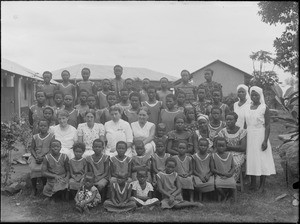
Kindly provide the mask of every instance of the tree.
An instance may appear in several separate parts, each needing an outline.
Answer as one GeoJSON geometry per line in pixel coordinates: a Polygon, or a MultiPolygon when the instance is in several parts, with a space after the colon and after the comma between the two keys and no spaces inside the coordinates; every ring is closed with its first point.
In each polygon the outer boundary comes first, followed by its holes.
{"type": "Polygon", "coordinates": [[[271,1],[259,1],[258,5],[260,9],[258,13],[261,17],[263,22],[267,23],[271,25],[281,24],[285,24],[286,28],[282,35],[274,40],[273,46],[275,47],[276,57],[274,61],[276,65],[289,72],[293,75],[299,76],[298,75],[299,47],[298,43],[299,35],[298,31],[299,17],[298,2],[288,1],[277,1],[279,2],[271,1]]]}

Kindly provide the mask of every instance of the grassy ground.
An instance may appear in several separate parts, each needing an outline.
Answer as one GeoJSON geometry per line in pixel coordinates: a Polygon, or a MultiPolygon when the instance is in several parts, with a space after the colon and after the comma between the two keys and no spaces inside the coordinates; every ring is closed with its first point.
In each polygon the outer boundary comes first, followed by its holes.
{"type": "MultiPolygon", "coordinates": [[[[33,199],[29,198],[30,189],[26,189],[20,194],[11,197],[5,196],[1,196],[1,221],[24,221],[53,222],[63,221],[72,222],[117,222],[174,222],[297,222],[299,218],[298,208],[291,205],[292,198],[290,195],[278,201],[274,201],[276,197],[284,193],[292,194],[297,191],[291,189],[287,189],[283,170],[280,165],[280,159],[277,150],[273,149],[273,154],[275,162],[277,174],[272,176],[267,179],[267,192],[264,194],[248,191],[246,186],[245,193],[238,192],[237,202],[234,204],[211,201],[204,201],[205,208],[193,208],[177,210],[163,210],[156,208],[151,211],[144,209],[129,213],[115,214],[106,212],[101,206],[91,211],[91,215],[81,214],[77,213],[74,209],[74,202],[56,202],[55,205],[45,204],[42,199],[42,195],[33,199]]],[[[282,123],[278,122],[272,124],[271,134],[270,138],[273,148],[281,143],[276,136],[286,131],[282,123]]],[[[17,170],[24,172],[25,168],[20,166],[17,170]]]]}

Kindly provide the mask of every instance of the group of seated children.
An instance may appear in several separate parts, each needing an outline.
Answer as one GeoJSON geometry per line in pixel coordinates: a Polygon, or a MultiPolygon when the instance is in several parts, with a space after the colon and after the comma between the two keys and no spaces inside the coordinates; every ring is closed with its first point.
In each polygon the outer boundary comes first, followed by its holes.
{"type": "Polygon", "coordinates": [[[43,160],[41,155],[33,155],[36,160],[36,166],[32,170],[33,176],[34,190],[36,194],[36,182],[38,177],[42,177],[44,186],[43,191],[47,201],[52,201],[54,195],[61,195],[75,197],[76,209],[81,212],[89,212],[89,208],[99,205],[104,197],[110,197],[102,204],[107,211],[116,212],[131,211],[138,207],[146,206],[152,208],[160,203],[162,208],[170,208],[197,207],[204,206],[199,202],[194,202],[194,191],[199,194],[216,191],[222,200],[226,200],[231,193],[234,202],[236,198],[236,184],[233,176],[234,170],[234,164],[232,155],[226,151],[226,140],[221,137],[216,137],[214,143],[215,153],[208,152],[209,143],[206,138],[199,139],[198,144],[199,150],[193,155],[189,154],[188,142],[183,139],[178,141],[177,154],[172,156],[166,152],[166,144],[163,138],[156,138],[156,152],[151,156],[145,154],[144,142],[138,140],[134,142],[137,155],[130,158],[125,155],[127,148],[126,142],[120,141],[116,144],[117,156],[110,157],[104,154],[104,142],[99,139],[94,140],[93,145],[94,154],[86,158],[82,157],[86,146],[82,143],[75,143],[73,147],[75,157],[69,160],[67,155],[60,153],[61,143],[50,135],[49,140],[50,153],[45,154],[43,160]],[[187,196],[187,200],[182,199],[185,191],[187,196]]]}

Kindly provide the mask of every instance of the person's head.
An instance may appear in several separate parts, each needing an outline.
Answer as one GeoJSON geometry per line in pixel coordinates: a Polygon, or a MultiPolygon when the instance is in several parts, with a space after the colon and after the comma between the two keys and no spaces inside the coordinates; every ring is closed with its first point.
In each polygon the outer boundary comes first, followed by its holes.
{"type": "Polygon", "coordinates": [[[109,112],[111,117],[114,122],[118,122],[120,120],[122,111],[121,107],[116,105],[114,105],[109,108],[109,112]]]}
{"type": "Polygon", "coordinates": [[[199,88],[198,86],[197,92],[198,98],[200,101],[205,99],[206,95],[205,90],[205,88],[200,86],[199,88]]]}
{"type": "Polygon", "coordinates": [[[186,93],[182,91],[179,91],[177,94],[177,104],[180,105],[184,105],[186,98],[186,93]]]}
{"type": "Polygon", "coordinates": [[[116,150],[117,152],[119,157],[124,157],[125,154],[127,150],[127,143],[123,141],[118,141],[116,145],[116,150]]]}
{"type": "Polygon", "coordinates": [[[160,80],[160,84],[162,89],[167,89],[168,85],[168,79],[166,77],[162,77],[160,80]]]}
{"type": "Polygon", "coordinates": [[[125,79],[125,86],[128,90],[132,90],[133,88],[133,80],[134,79],[129,78],[125,79]]]}
{"type": "Polygon", "coordinates": [[[139,93],[137,92],[132,92],[129,97],[130,103],[131,103],[131,107],[134,109],[136,109],[140,107],[141,97],[139,93]]]}
{"type": "Polygon", "coordinates": [[[187,107],[184,109],[185,115],[188,121],[195,121],[196,119],[196,115],[194,107],[187,107]]]}
{"type": "Polygon", "coordinates": [[[188,83],[188,82],[190,78],[190,74],[188,70],[182,70],[181,73],[182,82],[184,83],[188,83]]]}
{"type": "Polygon", "coordinates": [[[63,70],[61,73],[62,80],[68,82],[70,78],[70,72],[67,70],[63,70]]]}
{"type": "Polygon", "coordinates": [[[88,104],[89,108],[93,108],[93,110],[96,106],[96,96],[92,94],[89,94],[87,97],[87,106],[88,104]]]}
{"type": "Polygon", "coordinates": [[[105,146],[103,141],[100,139],[98,138],[94,140],[92,146],[93,152],[94,150],[95,155],[99,155],[103,152],[104,148],[104,146],[105,146]]]}
{"type": "Polygon", "coordinates": [[[157,126],[156,131],[156,135],[159,137],[161,137],[165,135],[166,133],[167,128],[166,130],[166,124],[164,123],[159,123],[157,126]]]}
{"type": "Polygon", "coordinates": [[[216,148],[218,153],[224,153],[226,151],[227,143],[225,138],[218,136],[214,139],[214,147],[216,148]]]}
{"type": "Polygon", "coordinates": [[[108,91],[111,85],[111,83],[109,79],[103,79],[102,84],[102,86],[103,90],[107,91],[107,89],[108,91]]]}
{"type": "Polygon", "coordinates": [[[143,124],[145,124],[148,120],[150,114],[150,110],[146,107],[140,107],[137,111],[138,117],[138,121],[143,124]]]}
{"type": "Polygon", "coordinates": [[[39,118],[38,124],[38,128],[40,133],[44,134],[48,132],[49,128],[49,120],[45,119],[46,118],[41,118],[40,120],[39,118]]]}
{"type": "Polygon", "coordinates": [[[178,154],[181,155],[185,155],[187,151],[188,147],[188,142],[185,140],[179,140],[178,143],[178,154]]]}
{"type": "Polygon", "coordinates": [[[128,89],[124,88],[123,87],[120,91],[120,98],[123,103],[126,103],[128,101],[129,97],[129,93],[128,89]]]}
{"type": "Polygon", "coordinates": [[[36,99],[38,104],[44,104],[46,101],[46,96],[45,92],[41,90],[37,90],[35,94],[36,99]]]}
{"type": "Polygon", "coordinates": [[[169,174],[173,173],[177,165],[177,163],[175,159],[176,158],[170,157],[168,157],[165,162],[165,171],[168,175],[169,174]]]}
{"type": "Polygon", "coordinates": [[[238,115],[234,112],[229,112],[226,116],[226,126],[229,128],[234,128],[236,124],[238,117],[238,115]]]}
{"type": "Polygon", "coordinates": [[[146,182],[148,177],[148,173],[147,168],[141,168],[141,169],[137,171],[137,180],[138,180],[140,185],[145,183],[146,182]]]}
{"type": "Polygon", "coordinates": [[[146,78],[144,78],[142,82],[142,88],[145,90],[147,90],[150,85],[150,79],[146,78]]]}
{"type": "Polygon", "coordinates": [[[75,159],[79,160],[80,159],[81,159],[83,154],[84,154],[86,148],[85,144],[80,142],[76,142],[75,144],[74,142],[72,149],[73,147],[74,156],[75,154],[75,159]]]}
{"type": "Polygon", "coordinates": [[[81,70],[81,74],[84,81],[87,81],[89,79],[90,75],[90,73],[91,73],[89,68],[84,68],[81,70]]]}
{"type": "Polygon", "coordinates": [[[79,93],[79,98],[81,103],[86,103],[88,95],[89,94],[87,90],[83,89],[81,89],[79,93]]]}
{"type": "Polygon", "coordinates": [[[121,78],[123,71],[123,70],[122,66],[119,65],[115,65],[114,68],[114,72],[115,76],[117,79],[121,78]]]}
{"type": "Polygon", "coordinates": [[[110,107],[116,104],[117,102],[117,96],[115,92],[110,92],[106,95],[106,99],[109,106],[110,107]]]}
{"type": "Polygon", "coordinates": [[[211,110],[211,115],[214,120],[220,120],[222,112],[222,110],[218,107],[212,107],[211,110]]]}
{"type": "Polygon", "coordinates": [[[249,88],[249,87],[243,84],[239,85],[237,87],[237,95],[239,99],[240,100],[242,101],[250,99],[249,92],[248,94],[249,88]]]}
{"type": "Polygon", "coordinates": [[[49,84],[52,78],[52,73],[49,71],[45,71],[44,73],[43,71],[42,77],[43,75],[44,83],[49,84]]]}
{"type": "Polygon", "coordinates": [[[51,154],[56,155],[58,155],[60,153],[61,147],[61,142],[59,140],[55,139],[54,139],[50,142],[50,146],[51,154]]]}
{"type": "Polygon", "coordinates": [[[204,76],[207,82],[208,80],[208,82],[212,81],[212,77],[214,72],[213,70],[208,68],[208,70],[207,68],[204,72],[204,76]]]}
{"type": "Polygon", "coordinates": [[[95,176],[93,172],[87,172],[84,177],[84,186],[89,189],[94,185],[95,180],[95,176]]]}
{"type": "Polygon", "coordinates": [[[173,94],[168,94],[166,97],[166,105],[169,110],[173,109],[176,103],[176,96],[173,94]]]}
{"type": "Polygon", "coordinates": [[[142,140],[135,140],[134,143],[135,149],[138,156],[143,156],[145,153],[145,148],[144,144],[142,140]]]}
{"type": "Polygon", "coordinates": [[[65,110],[59,110],[57,114],[59,124],[61,127],[65,127],[68,125],[67,121],[68,123],[69,116],[69,112],[65,110]]]}
{"type": "Polygon", "coordinates": [[[156,97],[156,88],[154,86],[150,85],[147,89],[147,93],[148,97],[150,100],[154,100],[156,97]]]}
{"type": "Polygon", "coordinates": [[[184,130],[186,121],[186,117],[182,114],[179,114],[175,116],[174,121],[175,130],[177,131],[181,131],[184,130]]]}
{"type": "Polygon", "coordinates": [[[85,121],[89,124],[94,124],[96,115],[96,111],[93,109],[88,109],[87,111],[86,109],[85,116],[85,121]]]}
{"type": "Polygon", "coordinates": [[[205,138],[200,138],[198,142],[198,145],[200,154],[204,154],[206,153],[209,146],[209,143],[207,139],[205,138]]]}
{"type": "Polygon", "coordinates": [[[58,90],[56,90],[55,92],[54,90],[53,97],[54,101],[57,106],[62,105],[63,103],[63,99],[64,95],[63,92],[62,92],[58,90]]]}
{"type": "Polygon", "coordinates": [[[52,107],[48,106],[44,108],[43,111],[43,117],[49,121],[52,120],[54,113],[54,111],[52,107]]]}
{"type": "Polygon", "coordinates": [[[212,93],[212,98],[214,102],[214,103],[218,103],[221,102],[222,99],[221,98],[222,94],[221,96],[221,91],[218,89],[214,89],[212,93]]]}
{"type": "Polygon", "coordinates": [[[250,89],[250,94],[252,102],[252,103],[258,105],[256,104],[262,103],[260,104],[265,104],[264,95],[263,96],[263,91],[260,87],[256,86],[252,86],[250,89]]]}
{"type": "Polygon", "coordinates": [[[162,139],[157,139],[159,140],[155,141],[156,147],[156,153],[160,155],[164,154],[166,150],[165,140],[164,142],[162,139]]]}
{"type": "Polygon", "coordinates": [[[119,186],[124,186],[126,182],[126,178],[117,178],[117,182],[119,186]]]}
{"type": "Polygon", "coordinates": [[[64,105],[67,107],[72,107],[73,105],[73,100],[74,100],[72,95],[68,94],[67,93],[64,97],[64,105]]]}
{"type": "Polygon", "coordinates": [[[209,119],[207,115],[200,115],[197,119],[197,123],[200,130],[207,130],[208,128],[209,119]]]}

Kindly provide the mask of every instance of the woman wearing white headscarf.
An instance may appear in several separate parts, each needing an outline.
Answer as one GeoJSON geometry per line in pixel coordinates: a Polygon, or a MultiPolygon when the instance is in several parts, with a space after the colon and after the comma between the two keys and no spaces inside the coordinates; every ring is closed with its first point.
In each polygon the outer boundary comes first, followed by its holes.
{"type": "Polygon", "coordinates": [[[239,99],[239,101],[234,103],[234,111],[238,116],[237,123],[236,121],[236,126],[238,126],[242,128],[244,128],[245,118],[245,109],[250,102],[251,100],[248,91],[249,90],[248,86],[247,86],[243,84],[237,86],[237,95],[239,99]]]}
{"type": "Polygon", "coordinates": [[[259,192],[265,192],[265,186],[266,176],[268,176],[276,173],[272,150],[269,139],[270,129],[270,123],[269,110],[265,103],[264,99],[263,90],[256,86],[250,87],[251,104],[249,104],[245,111],[245,117],[247,128],[247,149],[246,154],[247,158],[246,169],[246,174],[251,176],[251,182],[250,189],[256,189],[256,176],[260,176],[260,183],[259,192]]]}

